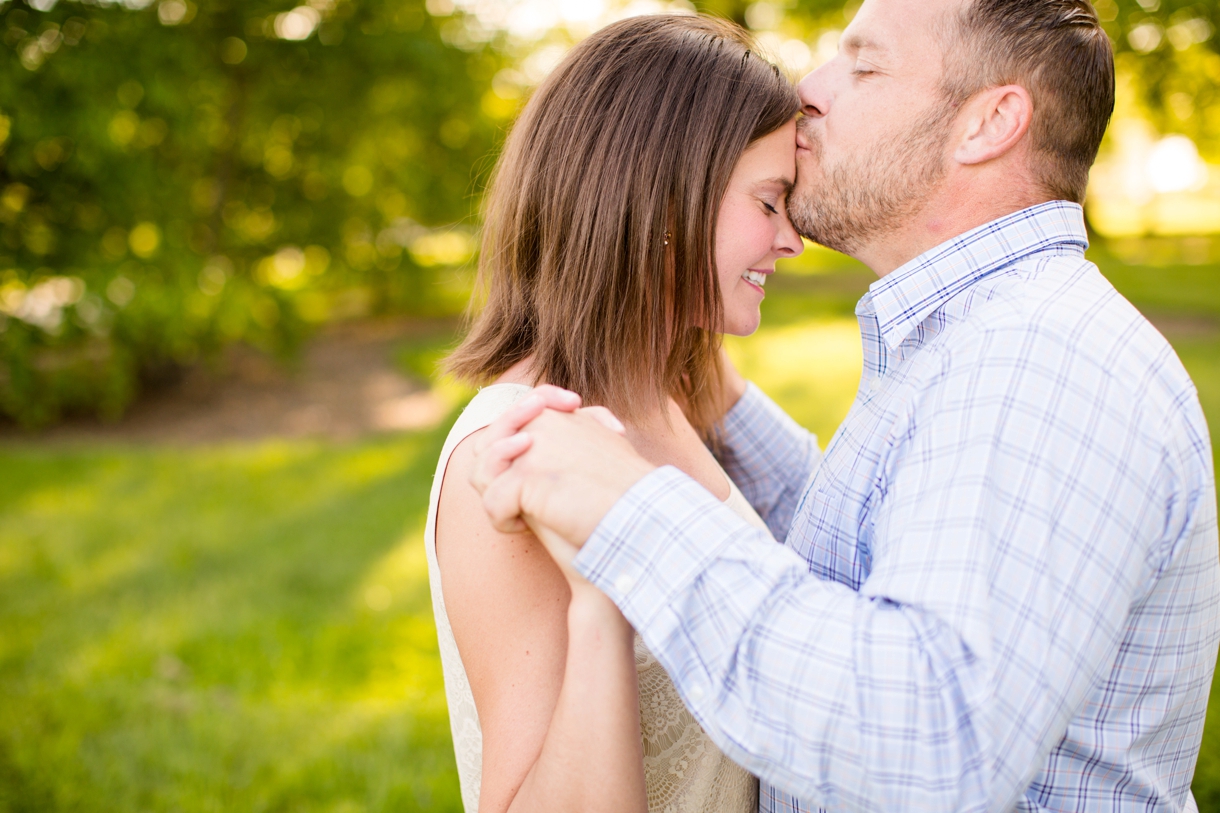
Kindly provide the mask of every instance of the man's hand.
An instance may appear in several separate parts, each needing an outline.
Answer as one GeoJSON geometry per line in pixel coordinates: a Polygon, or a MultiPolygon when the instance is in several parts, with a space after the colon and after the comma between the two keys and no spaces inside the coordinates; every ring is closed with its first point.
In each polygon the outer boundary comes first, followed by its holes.
{"type": "Polygon", "coordinates": [[[601,406],[579,410],[579,396],[553,387],[540,387],[491,424],[476,444],[472,484],[483,496],[483,504],[497,530],[509,533],[531,528],[551,550],[559,538],[579,548],[616,501],[654,467],[638,455],[622,435],[622,424],[601,406]]]}

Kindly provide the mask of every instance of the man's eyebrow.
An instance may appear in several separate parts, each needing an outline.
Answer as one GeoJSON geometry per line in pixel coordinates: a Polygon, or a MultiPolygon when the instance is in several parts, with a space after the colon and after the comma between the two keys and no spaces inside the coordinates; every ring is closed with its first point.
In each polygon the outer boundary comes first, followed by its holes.
{"type": "Polygon", "coordinates": [[[764,187],[771,183],[778,187],[783,187],[784,192],[791,192],[793,183],[791,178],[784,178],[778,175],[772,178],[766,178],[765,181],[759,181],[759,186],[764,187]]]}
{"type": "Polygon", "coordinates": [[[873,40],[867,38],[860,34],[852,34],[847,36],[843,43],[845,47],[857,51],[866,49],[870,49],[882,51],[886,50],[882,45],[873,40]]]}
{"type": "Polygon", "coordinates": [[[786,195],[792,190],[794,183],[791,179],[779,176],[775,176],[758,182],[758,186],[776,185],[781,187],[786,195]]]}

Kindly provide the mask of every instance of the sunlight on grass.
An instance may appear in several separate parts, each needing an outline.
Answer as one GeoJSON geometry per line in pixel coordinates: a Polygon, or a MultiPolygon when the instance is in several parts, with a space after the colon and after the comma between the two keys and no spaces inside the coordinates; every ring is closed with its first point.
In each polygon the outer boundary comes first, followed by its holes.
{"type": "MultiPolygon", "coordinates": [[[[435,650],[435,630],[430,615],[416,614],[399,617],[387,630],[387,636],[393,643],[359,689],[360,698],[399,705],[405,709],[426,710],[445,715],[443,685],[435,650]]],[[[402,538],[401,542],[369,568],[351,596],[355,611],[377,614],[391,613],[400,608],[403,601],[417,595],[428,579],[422,531],[422,527],[402,538]]]]}
{"type": "Polygon", "coordinates": [[[431,472],[443,433],[377,439],[341,447],[306,441],[188,450],[0,450],[0,629],[0,783],[29,809],[328,810],[460,810],[421,542],[431,472]]]}

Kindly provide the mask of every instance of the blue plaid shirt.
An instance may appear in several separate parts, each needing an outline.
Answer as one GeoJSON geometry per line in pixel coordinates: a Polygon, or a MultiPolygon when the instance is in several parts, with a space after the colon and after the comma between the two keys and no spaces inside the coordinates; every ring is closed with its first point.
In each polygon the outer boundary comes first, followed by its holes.
{"type": "Polygon", "coordinates": [[[752,528],[676,468],[661,468],[639,481],[605,518],[576,559],[578,569],[615,600],[665,667],[697,719],[727,754],[762,778],[762,811],[850,810],[869,811],[1194,811],[1190,790],[1220,633],[1216,498],[1210,441],[1194,386],[1168,343],[1082,256],[1087,243],[1080,207],[1057,201],[1027,209],[953,239],[876,282],[856,308],[864,345],[864,371],[856,401],[822,458],[814,438],[752,386],[726,419],[725,467],[766,521],[775,540],[752,528]]]}

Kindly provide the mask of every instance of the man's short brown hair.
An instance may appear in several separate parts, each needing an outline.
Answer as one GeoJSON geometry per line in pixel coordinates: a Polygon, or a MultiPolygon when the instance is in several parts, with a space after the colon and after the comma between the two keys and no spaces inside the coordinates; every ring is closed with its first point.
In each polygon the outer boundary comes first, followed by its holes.
{"type": "Polygon", "coordinates": [[[946,41],[944,89],[951,104],[960,105],[982,89],[1010,84],[1025,86],[1032,96],[1034,112],[1030,127],[1038,182],[1051,197],[1083,203],[1090,171],[1114,107],[1114,62],[1111,44],[1088,0],[972,0],[950,25],[946,41]]]}

